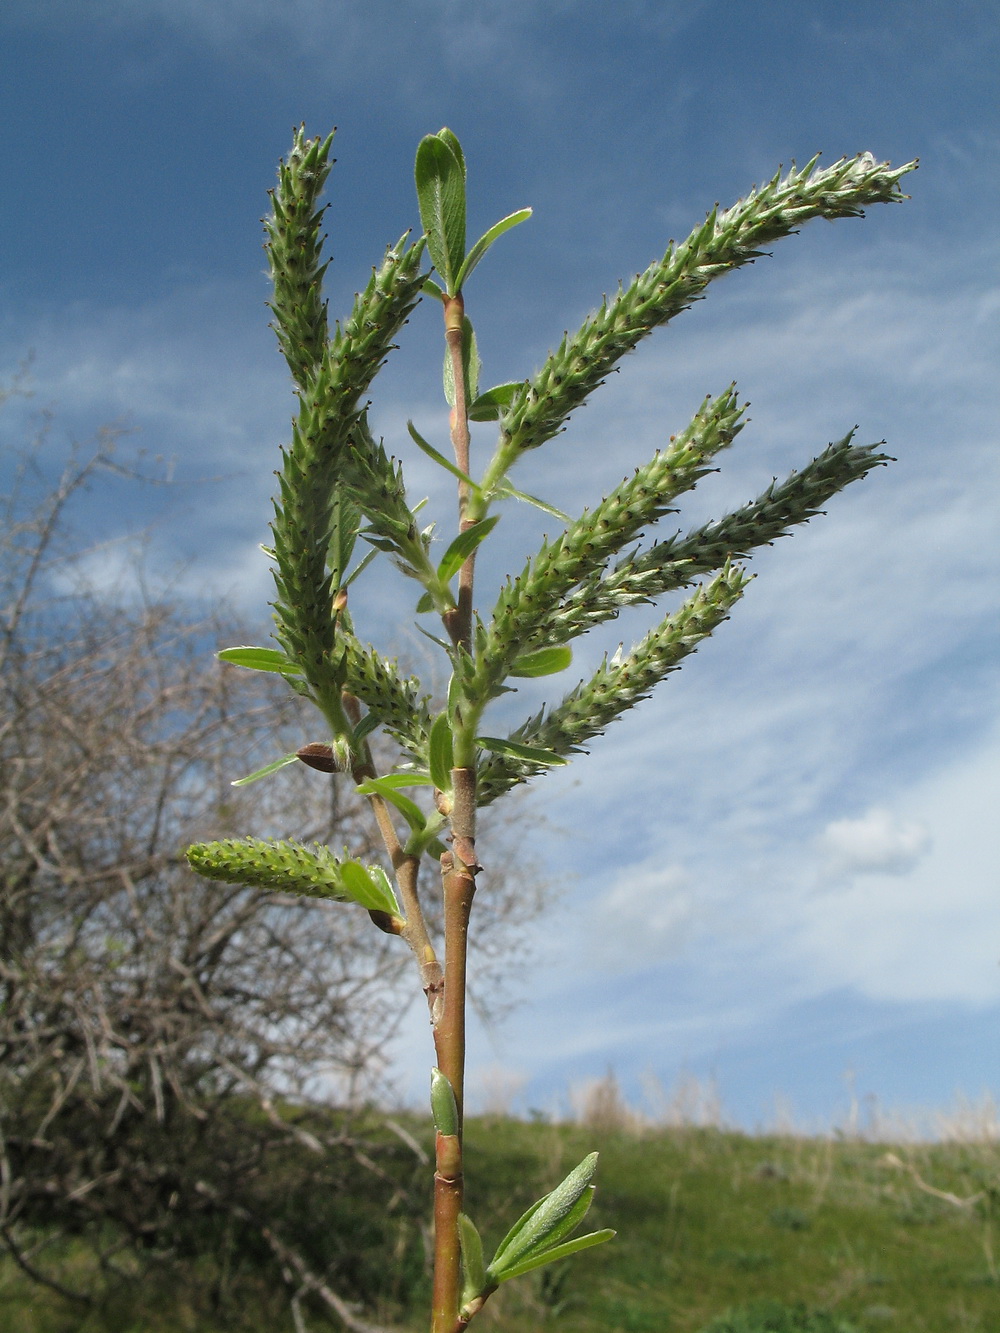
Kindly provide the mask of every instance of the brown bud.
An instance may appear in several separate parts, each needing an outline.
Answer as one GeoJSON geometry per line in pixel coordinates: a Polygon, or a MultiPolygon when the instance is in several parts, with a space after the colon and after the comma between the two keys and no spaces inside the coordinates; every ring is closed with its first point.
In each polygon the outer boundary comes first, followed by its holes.
{"type": "Polygon", "coordinates": [[[332,747],[323,743],[310,743],[300,748],[296,753],[297,758],[310,767],[324,773],[332,773],[337,771],[337,765],[334,759],[332,747]]]}

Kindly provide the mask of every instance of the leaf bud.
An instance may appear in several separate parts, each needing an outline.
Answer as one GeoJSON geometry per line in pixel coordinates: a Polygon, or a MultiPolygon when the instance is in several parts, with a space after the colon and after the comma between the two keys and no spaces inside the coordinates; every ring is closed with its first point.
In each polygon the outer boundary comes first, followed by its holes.
{"type": "Polygon", "coordinates": [[[334,758],[333,748],[329,745],[322,743],[310,743],[298,749],[295,756],[306,765],[318,771],[325,773],[332,773],[337,771],[338,766],[334,758]]]}
{"type": "Polygon", "coordinates": [[[433,1067],[431,1075],[431,1106],[433,1121],[438,1132],[443,1135],[452,1136],[459,1134],[459,1121],[457,1104],[453,1088],[449,1080],[439,1068],[433,1067]]]}

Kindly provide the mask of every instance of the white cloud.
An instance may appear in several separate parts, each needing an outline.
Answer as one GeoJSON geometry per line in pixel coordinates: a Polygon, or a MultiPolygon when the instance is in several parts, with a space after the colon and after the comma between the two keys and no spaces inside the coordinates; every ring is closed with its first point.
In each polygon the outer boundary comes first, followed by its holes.
{"type": "Polygon", "coordinates": [[[859,818],[834,820],[827,825],[819,839],[820,848],[827,858],[830,871],[837,876],[859,871],[899,875],[911,870],[930,847],[930,833],[922,822],[904,820],[884,808],[875,807],[859,818]]]}
{"type": "Polygon", "coordinates": [[[619,873],[610,889],[592,904],[587,935],[588,951],[598,965],[606,969],[634,971],[672,957],[682,948],[700,914],[688,875],[679,865],[636,867],[619,873]]]}
{"type": "MultiPolygon", "coordinates": [[[[853,843],[855,866],[845,872],[837,893],[801,899],[790,934],[791,946],[820,989],[849,984],[870,998],[900,1002],[946,999],[980,1005],[1000,997],[1000,794],[1000,731],[999,727],[946,766],[923,777],[898,796],[898,804],[908,812],[907,820],[873,817],[842,821],[842,844],[853,843]],[[923,848],[906,866],[877,864],[880,852],[888,859],[909,847],[915,851],[922,840],[923,848]]],[[[825,864],[830,851],[825,846],[820,854],[825,864]]]]}

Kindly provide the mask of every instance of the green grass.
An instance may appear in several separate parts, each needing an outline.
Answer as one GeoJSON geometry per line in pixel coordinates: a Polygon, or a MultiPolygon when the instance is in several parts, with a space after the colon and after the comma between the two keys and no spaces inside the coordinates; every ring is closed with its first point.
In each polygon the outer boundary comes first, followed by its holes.
{"type": "MultiPolygon", "coordinates": [[[[713,1129],[656,1130],[638,1134],[482,1118],[468,1124],[468,1210],[483,1231],[489,1253],[513,1219],[593,1148],[601,1149],[597,1197],[586,1226],[613,1226],[620,1234],[612,1243],[502,1287],[475,1323],[482,1330],[516,1329],[520,1333],[635,1333],[801,1333],[991,1333],[1000,1328],[1000,1147],[994,1143],[897,1146],[845,1140],[745,1136],[713,1129]],[[959,1207],[923,1189],[912,1171],[927,1185],[963,1198],[981,1194],[975,1205],[959,1207]],[[756,1312],[743,1317],[736,1308],[770,1300],[756,1312]]],[[[119,1293],[105,1309],[86,1317],[54,1295],[34,1288],[8,1262],[0,1267],[0,1333],[216,1333],[253,1328],[278,1333],[293,1327],[281,1293],[252,1292],[248,1303],[232,1292],[228,1308],[211,1311],[176,1275],[151,1299],[146,1283],[119,1293]]],[[[410,1289],[410,1309],[380,1310],[380,1318],[420,1328],[426,1280],[417,1276],[410,1289]]],[[[330,1327],[319,1305],[308,1304],[309,1329],[330,1327]]],[[[87,1262],[71,1247],[65,1254],[69,1272],[87,1262]]],[[[367,1243],[379,1242],[369,1227],[367,1243]]]]}

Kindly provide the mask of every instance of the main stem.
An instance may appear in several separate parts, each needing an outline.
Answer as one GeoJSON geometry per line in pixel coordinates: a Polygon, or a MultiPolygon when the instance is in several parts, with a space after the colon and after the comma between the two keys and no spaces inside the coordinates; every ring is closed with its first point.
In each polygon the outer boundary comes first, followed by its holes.
{"type": "MultiPolygon", "coordinates": [[[[459,1325],[461,1262],[458,1221],[463,1201],[463,1163],[462,1132],[464,1097],[466,990],[468,931],[478,865],[475,850],[476,820],[476,768],[463,766],[452,770],[452,851],[442,856],[445,943],[444,992],[440,1021],[435,1024],[434,1037],[438,1066],[452,1085],[458,1110],[457,1133],[437,1134],[434,1207],[435,1235],[432,1333],[453,1333],[459,1325]]],[[[465,304],[459,294],[444,301],[445,334],[455,389],[455,401],[451,417],[451,432],[457,467],[469,474],[470,440],[462,347],[465,304]]],[[[474,556],[470,556],[460,569],[457,606],[446,619],[447,630],[458,649],[471,652],[473,605],[474,556]]],[[[461,532],[471,526],[467,514],[470,490],[465,482],[459,482],[459,523],[461,532]]]]}

